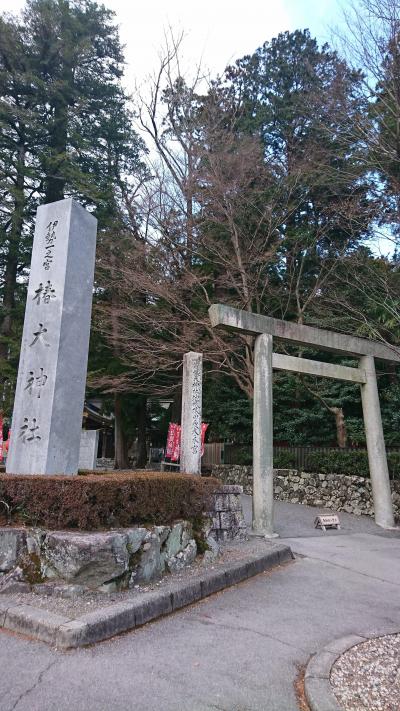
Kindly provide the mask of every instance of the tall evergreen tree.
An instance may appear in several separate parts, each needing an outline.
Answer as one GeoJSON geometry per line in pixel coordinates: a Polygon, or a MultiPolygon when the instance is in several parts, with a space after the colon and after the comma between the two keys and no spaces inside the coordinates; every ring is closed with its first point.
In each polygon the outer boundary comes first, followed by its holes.
{"type": "Polygon", "coordinates": [[[38,203],[52,201],[72,196],[95,211],[99,219],[100,239],[105,228],[111,224],[118,240],[117,223],[123,222],[123,202],[132,176],[142,170],[141,155],[143,145],[133,130],[127,97],[122,87],[123,55],[112,12],[90,0],[29,0],[21,17],[3,16],[0,21],[0,119],[3,130],[0,141],[0,190],[4,199],[4,207],[0,217],[0,355],[2,376],[6,378],[15,367],[15,361],[10,360],[13,333],[17,333],[29,259],[35,209],[38,203]]]}

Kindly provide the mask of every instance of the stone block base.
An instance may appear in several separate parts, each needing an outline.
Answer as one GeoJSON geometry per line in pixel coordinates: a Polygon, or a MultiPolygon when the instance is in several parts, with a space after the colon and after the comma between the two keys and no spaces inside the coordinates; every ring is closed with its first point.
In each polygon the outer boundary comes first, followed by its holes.
{"type": "Polygon", "coordinates": [[[212,519],[212,525],[210,535],[219,542],[224,542],[234,540],[247,539],[247,529],[242,510],[241,497],[243,493],[243,487],[239,485],[232,485],[224,484],[213,494],[214,500],[214,511],[209,513],[212,519]]]}
{"type": "Polygon", "coordinates": [[[22,529],[0,528],[0,593],[12,592],[10,585],[23,582],[33,585],[56,584],[61,588],[67,584],[72,587],[109,592],[126,589],[131,586],[150,582],[161,577],[164,572],[174,572],[191,564],[196,557],[197,547],[193,535],[192,524],[187,521],[179,521],[171,526],[156,526],[151,528],[137,527],[101,532],[48,531],[41,529],[22,529]],[[18,571],[18,579],[13,575],[12,571],[18,571]]]}

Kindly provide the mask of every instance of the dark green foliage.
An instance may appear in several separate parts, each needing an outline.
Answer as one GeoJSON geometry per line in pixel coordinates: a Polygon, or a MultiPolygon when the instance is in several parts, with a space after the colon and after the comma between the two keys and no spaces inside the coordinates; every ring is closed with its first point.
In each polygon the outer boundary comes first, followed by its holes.
{"type": "Polygon", "coordinates": [[[296,454],[291,451],[279,451],[275,454],[274,452],[274,469],[291,469],[296,468],[296,454]]]}
{"type": "MultiPolygon", "coordinates": [[[[369,477],[368,456],[366,450],[349,450],[345,451],[337,450],[328,450],[324,452],[315,452],[307,454],[304,470],[315,473],[355,475],[365,477],[369,477]]],[[[400,452],[389,452],[387,456],[389,471],[391,478],[399,478],[400,474],[400,452]]]]}
{"type": "Polygon", "coordinates": [[[252,448],[249,446],[245,447],[235,447],[230,453],[229,457],[229,461],[234,464],[241,465],[252,465],[253,457],[252,448]]]}
{"type": "Polygon", "coordinates": [[[0,217],[0,387],[4,387],[3,404],[6,414],[10,414],[9,395],[15,383],[19,344],[35,212],[38,204],[72,196],[95,212],[99,220],[99,243],[104,239],[104,229],[113,227],[115,240],[124,221],[122,204],[128,185],[144,169],[140,158],[145,147],[133,129],[127,96],[121,84],[124,60],[113,13],[102,5],[90,0],[29,0],[21,17],[0,16],[0,195],[2,206],[0,217]]]}
{"type": "MultiPolygon", "coordinates": [[[[225,444],[225,463],[235,465],[252,465],[253,458],[253,454],[251,445],[245,446],[225,444]]],[[[297,460],[296,453],[292,451],[283,451],[280,449],[276,452],[274,448],[273,460],[275,469],[290,469],[297,468],[297,460]]]]}
{"type": "Polygon", "coordinates": [[[223,376],[217,377],[210,377],[205,379],[203,393],[203,420],[209,424],[207,436],[207,441],[224,441],[237,443],[252,443],[252,403],[248,398],[233,381],[223,376]]]}

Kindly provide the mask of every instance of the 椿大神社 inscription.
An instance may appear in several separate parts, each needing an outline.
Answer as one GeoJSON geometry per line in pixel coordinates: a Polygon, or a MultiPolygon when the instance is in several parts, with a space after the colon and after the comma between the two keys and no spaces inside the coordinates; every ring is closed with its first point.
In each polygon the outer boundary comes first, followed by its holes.
{"type": "Polygon", "coordinates": [[[17,474],[72,474],[77,473],[87,364],[94,267],[96,231],[96,219],[71,198],[39,207],[36,224],[16,392],[12,424],[12,434],[6,472],[17,474]]]}

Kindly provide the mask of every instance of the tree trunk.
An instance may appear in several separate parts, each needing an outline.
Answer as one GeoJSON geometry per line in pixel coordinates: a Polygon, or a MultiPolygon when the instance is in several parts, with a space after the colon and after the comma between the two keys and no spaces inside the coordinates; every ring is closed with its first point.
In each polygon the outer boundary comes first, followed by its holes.
{"type": "Polygon", "coordinates": [[[136,465],[139,468],[145,468],[147,461],[147,453],[146,432],[147,410],[147,398],[144,396],[140,398],[138,417],[137,437],[138,439],[138,455],[136,465]]]}
{"type": "Polygon", "coordinates": [[[120,394],[115,394],[114,403],[115,425],[115,469],[127,469],[128,467],[127,444],[122,425],[122,399],[120,394]]]}
{"type": "Polygon", "coordinates": [[[66,181],[65,174],[63,170],[67,149],[68,115],[68,106],[66,101],[62,100],[56,100],[54,108],[54,118],[52,130],[49,138],[50,156],[46,163],[45,194],[45,203],[50,203],[63,199],[66,181]]]}
{"type": "Polygon", "coordinates": [[[179,424],[181,421],[182,397],[182,390],[181,385],[175,392],[173,397],[173,401],[171,407],[171,422],[179,424]]]}
{"type": "Polygon", "coordinates": [[[336,434],[338,447],[343,449],[347,447],[347,434],[344,416],[343,409],[339,407],[332,407],[330,411],[334,414],[336,427],[336,434]]]}
{"type": "Polygon", "coordinates": [[[19,261],[20,257],[20,247],[25,201],[24,189],[25,169],[25,148],[23,136],[21,132],[17,167],[16,184],[16,188],[14,194],[14,209],[8,243],[8,253],[6,257],[6,262],[4,278],[3,295],[2,305],[4,314],[3,319],[0,325],[0,358],[7,359],[8,355],[9,346],[7,341],[10,337],[12,333],[13,317],[13,313],[15,306],[15,294],[19,261]]]}
{"type": "Polygon", "coordinates": [[[73,40],[71,36],[71,24],[69,4],[65,3],[61,8],[60,35],[60,52],[61,74],[57,80],[53,95],[50,102],[54,111],[53,118],[50,124],[48,143],[50,156],[46,162],[45,191],[45,204],[63,199],[66,182],[66,175],[65,166],[67,159],[69,116],[69,108],[73,106],[74,75],[73,70],[73,40]]]}

